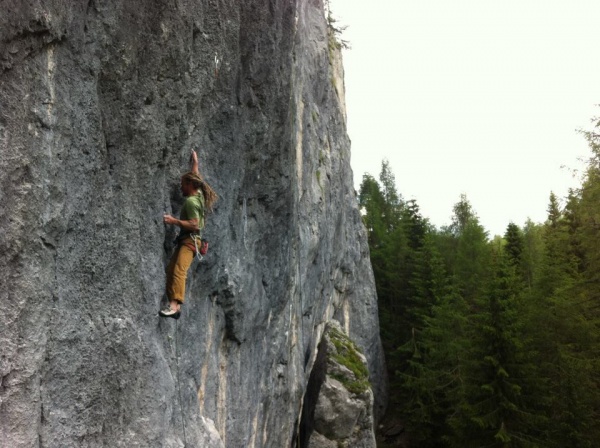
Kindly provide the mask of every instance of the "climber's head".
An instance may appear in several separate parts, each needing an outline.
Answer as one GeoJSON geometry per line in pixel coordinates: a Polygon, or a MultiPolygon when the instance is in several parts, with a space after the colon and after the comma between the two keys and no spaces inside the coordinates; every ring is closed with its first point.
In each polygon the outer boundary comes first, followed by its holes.
{"type": "Polygon", "coordinates": [[[181,190],[183,195],[187,197],[196,194],[200,190],[202,191],[204,198],[206,208],[211,212],[214,202],[218,199],[217,195],[207,182],[198,174],[193,172],[188,172],[183,175],[181,179],[181,190]]]}
{"type": "Polygon", "coordinates": [[[181,189],[182,193],[185,197],[198,193],[196,192],[200,189],[203,182],[202,178],[197,174],[193,172],[188,172],[183,175],[181,179],[181,189]]]}

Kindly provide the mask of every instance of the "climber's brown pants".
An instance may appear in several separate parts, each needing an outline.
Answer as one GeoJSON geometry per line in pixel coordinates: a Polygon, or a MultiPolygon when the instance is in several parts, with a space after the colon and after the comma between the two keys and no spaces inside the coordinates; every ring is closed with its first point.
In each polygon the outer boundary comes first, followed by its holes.
{"type": "Polygon", "coordinates": [[[168,299],[177,301],[183,303],[185,299],[185,291],[187,272],[194,258],[194,251],[187,245],[182,242],[179,244],[171,258],[166,270],[166,290],[168,299]]]}

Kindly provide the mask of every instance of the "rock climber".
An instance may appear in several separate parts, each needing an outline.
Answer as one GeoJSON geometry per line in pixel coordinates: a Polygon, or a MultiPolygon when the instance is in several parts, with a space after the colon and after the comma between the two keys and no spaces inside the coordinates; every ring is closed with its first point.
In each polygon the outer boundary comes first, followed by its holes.
{"type": "Polygon", "coordinates": [[[197,153],[192,149],[191,160],[191,170],[181,177],[181,192],[186,199],[182,207],[179,220],[167,213],[162,217],[165,224],[178,226],[180,230],[176,241],[177,245],[166,270],[166,292],[169,303],[167,307],[159,312],[160,316],[178,319],[181,313],[180,308],[184,301],[187,272],[199,247],[200,241],[200,233],[204,226],[204,220],[206,212],[211,212],[214,203],[218,198],[215,192],[199,173],[197,153]]]}

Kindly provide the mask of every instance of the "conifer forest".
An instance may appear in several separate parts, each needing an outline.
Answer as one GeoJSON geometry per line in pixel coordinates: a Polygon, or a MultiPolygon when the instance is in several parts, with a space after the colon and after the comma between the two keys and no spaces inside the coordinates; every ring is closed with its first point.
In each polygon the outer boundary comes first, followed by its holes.
{"type": "Polygon", "coordinates": [[[526,222],[522,227],[508,222],[504,235],[492,238],[481,224],[467,197],[463,195],[454,206],[451,224],[437,229],[421,214],[416,200],[405,201],[397,190],[389,164],[385,160],[378,180],[370,174],[364,175],[359,194],[364,221],[368,230],[371,259],[377,285],[381,330],[390,380],[390,401],[388,411],[403,422],[411,447],[530,447],[567,448],[600,446],[600,134],[597,119],[595,131],[582,132],[592,151],[579,185],[563,199],[549,192],[546,221],[542,223],[526,222]]]}

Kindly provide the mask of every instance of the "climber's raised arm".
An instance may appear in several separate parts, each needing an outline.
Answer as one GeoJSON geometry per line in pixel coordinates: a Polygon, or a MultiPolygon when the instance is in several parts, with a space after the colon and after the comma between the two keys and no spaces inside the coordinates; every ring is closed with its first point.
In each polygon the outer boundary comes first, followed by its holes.
{"type": "Polygon", "coordinates": [[[196,151],[192,149],[191,154],[191,171],[195,173],[195,174],[199,174],[198,158],[197,155],[196,151]]]}

